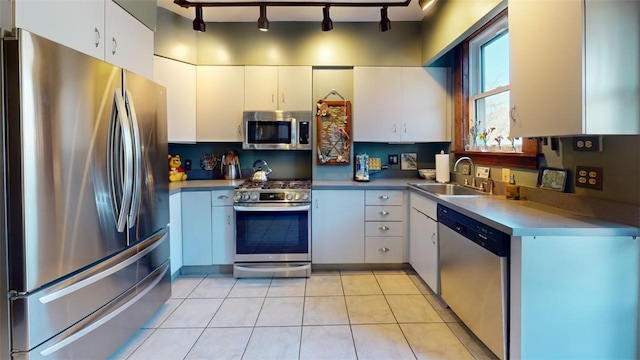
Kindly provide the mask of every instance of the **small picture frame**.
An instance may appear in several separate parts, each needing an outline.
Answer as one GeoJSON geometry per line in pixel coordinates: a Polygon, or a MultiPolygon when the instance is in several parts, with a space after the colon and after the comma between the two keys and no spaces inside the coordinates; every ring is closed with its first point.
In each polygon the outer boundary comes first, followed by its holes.
{"type": "Polygon", "coordinates": [[[401,164],[401,170],[418,170],[417,153],[401,153],[400,166],[401,164]]]}
{"type": "Polygon", "coordinates": [[[561,192],[564,192],[567,178],[567,171],[563,169],[544,167],[539,170],[538,179],[538,188],[543,189],[561,192]]]}

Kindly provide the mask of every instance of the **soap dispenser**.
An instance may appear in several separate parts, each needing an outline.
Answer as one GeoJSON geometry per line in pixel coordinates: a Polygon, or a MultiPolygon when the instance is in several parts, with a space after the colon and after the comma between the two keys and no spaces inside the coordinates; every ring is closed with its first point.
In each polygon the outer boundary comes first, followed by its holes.
{"type": "Polygon", "coordinates": [[[511,174],[509,182],[506,187],[506,198],[508,199],[519,200],[520,198],[520,186],[515,183],[515,176],[511,174]]]}

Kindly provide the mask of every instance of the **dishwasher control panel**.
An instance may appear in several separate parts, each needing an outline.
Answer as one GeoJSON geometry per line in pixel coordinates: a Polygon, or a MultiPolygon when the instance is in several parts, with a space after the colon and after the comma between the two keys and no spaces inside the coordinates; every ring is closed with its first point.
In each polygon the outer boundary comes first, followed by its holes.
{"type": "Polygon", "coordinates": [[[438,204],[437,220],[444,225],[493,253],[499,256],[504,257],[509,255],[510,235],[453,210],[442,205],[438,204]]]}

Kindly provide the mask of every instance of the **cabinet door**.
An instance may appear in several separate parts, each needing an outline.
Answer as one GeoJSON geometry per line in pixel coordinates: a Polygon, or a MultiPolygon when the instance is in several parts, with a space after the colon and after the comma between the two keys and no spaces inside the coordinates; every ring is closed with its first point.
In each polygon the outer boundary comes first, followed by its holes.
{"type": "Polygon", "coordinates": [[[243,141],[242,126],[242,119],[244,108],[245,93],[244,88],[244,66],[197,66],[197,99],[196,103],[197,109],[197,142],[239,142],[243,141]]]}
{"type": "Polygon", "coordinates": [[[280,66],[278,69],[278,101],[280,110],[289,111],[308,111],[312,109],[312,69],[308,66],[280,66]]]}
{"type": "Polygon", "coordinates": [[[108,62],[136,73],[153,80],[154,74],[153,72],[154,64],[153,56],[154,52],[154,36],[153,31],[148,28],[111,0],[106,0],[105,5],[105,50],[104,59],[108,62]]]}
{"type": "Polygon", "coordinates": [[[511,135],[519,137],[579,134],[583,132],[583,105],[582,101],[583,77],[583,39],[584,21],[583,1],[551,1],[509,0],[510,72],[510,98],[512,109],[511,135]]]}
{"type": "Polygon", "coordinates": [[[447,113],[447,68],[408,67],[404,67],[402,71],[402,122],[400,130],[401,141],[414,142],[445,141],[450,141],[447,113]]]}
{"type": "Polygon", "coordinates": [[[277,103],[278,91],[277,87],[278,81],[278,68],[275,66],[245,66],[244,86],[245,92],[245,110],[249,111],[266,110],[277,110],[278,105],[277,103]]]}
{"type": "Polygon", "coordinates": [[[171,273],[172,275],[181,269],[183,263],[182,240],[182,214],[181,193],[171,194],[169,199],[170,207],[170,245],[171,273]]]}
{"type": "Polygon", "coordinates": [[[233,221],[233,206],[214,206],[212,209],[212,263],[220,265],[233,264],[235,249],[233,221]]]}
{"type": "Polygon", "coordinates": [[[213,265],[212,232],[212,217],[211,194],[209,191],[182,192],[182,230],[183,246],[183,265],[213,265]]]}
{"type": "Polygon", "coordinates": [[[353,141],[387,142],[392,141],[400,141],[400,119],[402,115],[402,69],[398,67],[355,67],[353,72],[354,78],[353,123],[353,141]]]}
{"type": "Polygon", "coordinates": [[[165,86],[167,90],[167,116],[168,138],[168,142],[196,142],[196,67],[192,65],[156,56],[154,58],[154,80],[161,85],[165,86]]]}
{"type": "Polygon", "coordinates": [[[312,212],[312,262],[319,264],[339,264],[364,263],[364,190],[314,190],[312,194],[313,203],[312,212]]]}
{"type": "Polygon", "coordinates": [[[430,288],[437,294],[439,293],[439,273],[438,250],[437,227],[437,222],[416,209],[412,207],[410,214],[410,222],[409,257],[411,265],[430,288]]]}
{"type": "Polygon", "coordinates": [[[13,0],[15,12],[15,27],[24,29],[61,44],[97,58],[104,59],[104,46],[105,38],[104,29],[105,7],[104,1],[88,1],[66,0],[53,1],[47,0],[13,0]]]}

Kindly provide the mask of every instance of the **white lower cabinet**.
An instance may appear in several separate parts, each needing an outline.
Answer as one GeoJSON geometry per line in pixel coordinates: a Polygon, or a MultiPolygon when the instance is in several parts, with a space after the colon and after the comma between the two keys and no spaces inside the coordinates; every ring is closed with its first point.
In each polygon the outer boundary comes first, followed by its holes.
{"type": "Polygon", "coordinates": [[[313,204],[312,211],[312,262],[316,264],[346,264],[361,263],[365,262],[364,240],[365,236],[363,223],[365,218],[364,201],[364,190],[312,190],[312,197],[313,204]]]}
{"type": "Polygon", "coordinates": [[[212,233],[212,210],[211,191],[191,191],[182,193],[182,229],[183,251],[183,265],[187,266],[208,265],[213,264],[212,233]]]}
{"type": "Polygon", "coordinates": [[[175,274],[183,266],[182,231],[182,214],[181,193],[179,192],[174,194],[170,195],[169,201],[170,205],[170,260],[171,275],[175,274]]]}
{"type": "Polygon", "coordinates": [[[410,225],[409,244],[409,262],[414,269],[426,284],[431,288],[434,293],[439,294],[439,263],[438,258],[439,252],[437,224],[437,203],[414,193],[410,194],[410,208],[411,206],[409,225],[410,225]]]}
{"type": "Polygon", "coordinates": [[[212,265],[226,265],[233,264],[235,251],[234,244],[233,198],[233,190],[216,190],[211,192],[212,206],[211,214],[212,236],[212,265]]]}
{"type": "Polygon", "coordinates": [[[404,258],[404,232],[405,224],[404,219],[405,215],[404,198],[404,193],[400,190],[366,190],[365,199],[365,263],[402,263],[404,258]]]}

